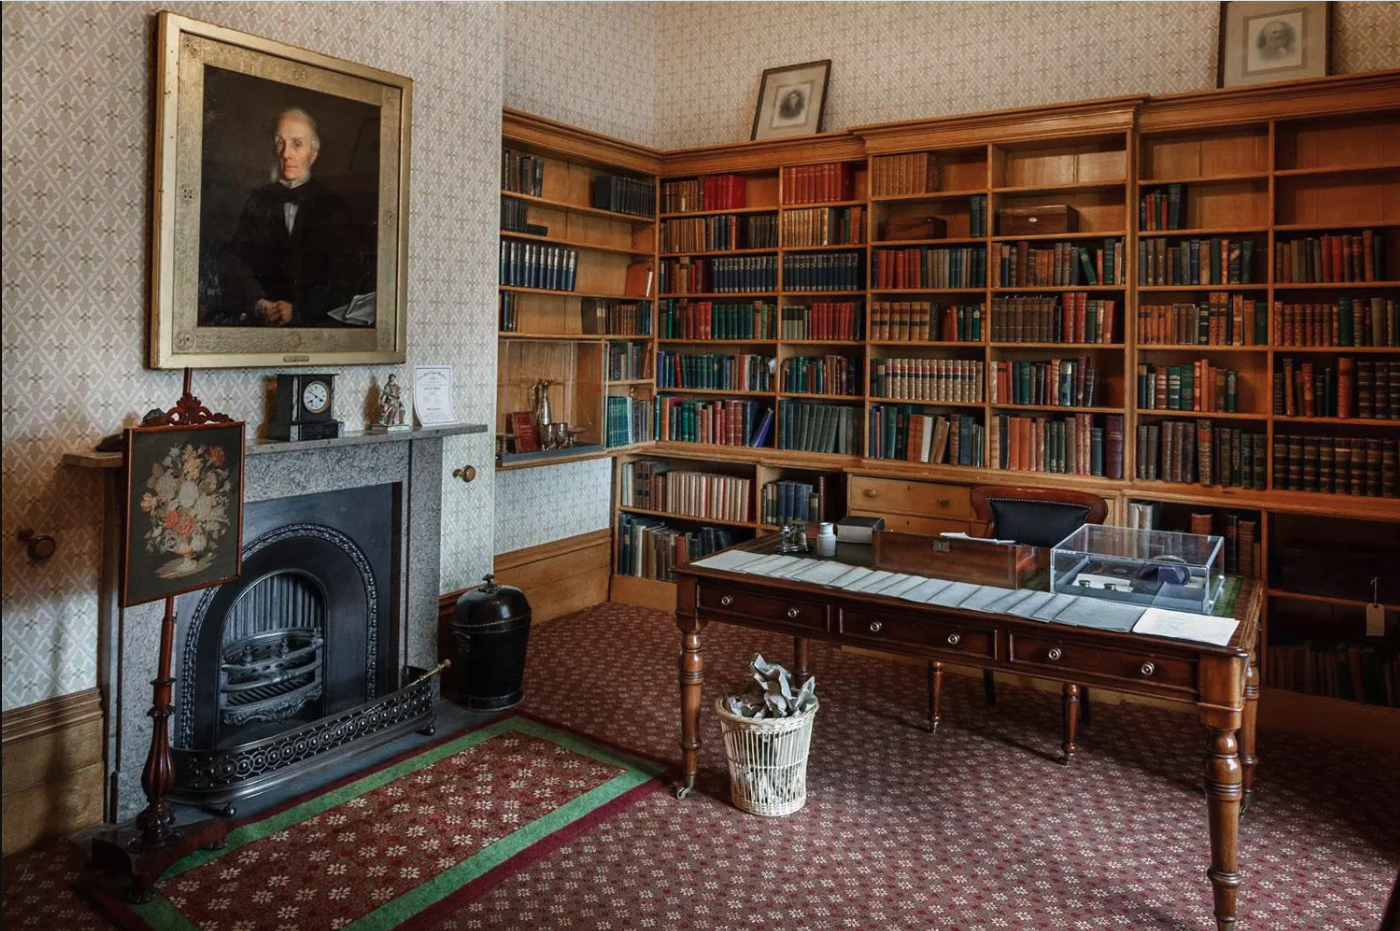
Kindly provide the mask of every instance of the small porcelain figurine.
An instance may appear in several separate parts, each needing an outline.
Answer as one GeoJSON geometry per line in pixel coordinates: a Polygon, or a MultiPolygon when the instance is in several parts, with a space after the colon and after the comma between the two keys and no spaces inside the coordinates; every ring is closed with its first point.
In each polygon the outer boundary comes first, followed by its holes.
{"type": "Polygon", "coordinates": [[[390,374],[379,391],[376,420],[369,431],[379,433],[404,430],[410,428],[406,421],[406,407],[401,395],[401,390],[395,375],[390,374]]]}

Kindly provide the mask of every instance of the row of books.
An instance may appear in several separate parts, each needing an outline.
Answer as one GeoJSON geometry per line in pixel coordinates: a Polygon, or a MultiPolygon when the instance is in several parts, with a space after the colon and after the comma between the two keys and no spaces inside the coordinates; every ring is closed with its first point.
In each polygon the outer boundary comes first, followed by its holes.
{"type": "Polygon", "coordinates": [[[978,419],[970,415],[939,413],[918,405],[888,404],[871,406],[869,415],[868,434],[871,458],[977,467],[983,467],[984,428],[978,419]]]}
{"type": "Polygon", "coordinates": [[[1205,301],[1167,304],[1138,304],[1138,345],[1205,346],[1221,346],[1268,345],[1266,304],[1238,293],[1224,292],[1210,292],[1205,301]]]}
{"type": "Polygon", "coordinates": [[[1314,644],[1310,641],[1266,647],[1265,684],[1270,687],[1393,708],[1400,708],[1400,656],[1383,642],[1314,644]]]}
{"type": "Polygon", "coordinates": [[[705,519],[742,522],[751,521],[751,479],[719,474],[684,470],[671,470],[668,463],[648,460],[625,463],[622,467],[623,505],[705,519]]]}
{"type": "Polygon", "coordinates": [[[1156,410],[1236,413],[1238,404],[1238,370],[1218,368],[1209,359],[1199,359],[1190,363],[1165,366],[1145,363],[1137,365],[1137,407],[1144,411],[1156,410]]]}
{"type": "Polygon", "coordinates": [[[663,220],[661,224],[661,248],[663,252],[694,252],[774,248],[778,247],[778,217],[776,212],[769,214],[722,215],[663,220]]]}
{"type": "Polygon", "coordinates": [[[958,359],[916,359],[883,358],[872,360],[870,391],[872,396],[893,400],[913,400],[952,403],[981,403],[984,399],[985,363],[980,360],[958,359]]]}
{"type": "Polygon", "coordinates": [[[1393,438],[1366,438],[1275,434],[1273,451],[1273,485],[1275,490],[1306,491],[1356,496],[1400,498],[1397,463],[1400,459],[1400,440],[1393,438]]]}
{"type": "Polygon", "coordinates": [[[972,195],[969,202],[969,236],[974,238],[988,236],[988,195],[972,195]]]}
{"type": "Polygon", "coordinates": [[[498,305],[498,329],[503,332],[519,332],[519,312],[522,295],[516,292],[500,291],[498,305]]]}
{"type": "Polygon", "coordinates": [[[1215,511],[1192,512],[1190,519],[1190,532],[1207,536],[1215,535],[1223,538],[1222,552],[1225,572],[1250,577],[1258,577],[1263,573],[1257,555],[1259,518],[1256,512],[1247,517],[1233,511],[1226,512],[1221,521],[1217,522],[1215,511]],[[1223,527],[1217,527],[1218,523],[1223,523],[1223,527]]]}
{"type": "Polygon", "coordinates": [[[606,346],[607,356],[607,376],[609,381],[620,381],[652,379],[651,356],[648,344],[625,341],[609,341],[606,346]]]}
{"type": "Polygon", "coordinates": [[[582,333],[593,335],[649,336],[652,331],[652,306],[650,301],[618,301],[614,299],[581,298],[582,333]]]}
{"type": "Polygon", "coordinates": [[[902,249],[883,249],[874,251],[872,274],[876,287],[880,289],[980,288],[987,286],[986,251],[985,246],[949,247],[934,247],[922,246],[902,249]]]}
{"type": "Polygon", "coordinates": [[[500,258],[499,279],[501,285],[567,291],[572,291],[575,285],[579,250],[559,245],[502,239],[500,245],[500,258]]]}
{"type": "Polygon", "coordinates": [[[501,175],[501,187],[503,191],[514,192],[536,197],[543,197],[543,178],[544,158],[523,152],[506,148],[502,152],[501,175]]]}
{"type": "Polygon", "coordinates": [[[1044,406],[1085,407],[1096,406],[1098,401],[1098,384],[1097,371],[1089,356],[1081,356],[1076,359],[1053,359],[1042,361],[998,361],[993,363],[991,391],[993,404],[1014,404],[1044,406]]]}
{"type": "Polygon", "coordinates": [[[617,546],[617,565],[619,574],[662,581],[675,581],[674,569],[736,544],[740,539],[734,529],[708,526],[684,531],[674,528],[659,518],[622,512],[618,517],[617,546]]]}
{"type": "Polygon", "coordinates": [[[523,233],[533,235],[548,235],[548,227],[529,223],[529,203],[521,199],[502,195],[500,200],[501,206],[500,228],[502,232],[523,233]]]}
{"type": "Polygon", "coordinates": [[[1292,357],[1283,357],[1280,362],[1280,370],[1273,373],[1273,410],[1276,415],[1310,417],[1322,417],[1400,420],[1400,361],[1374,360],[1343,357],[1336,359],[1336,367],[1308,361],[1299,362],[1292,357]]]}
{"type": "Polygon", "coordinates": [[[700,400],[664,396],[657,399],[654,433],[661,441],[738,446],[767,446],[773,423],[773,410],[764,402],[740,399],[700,400]]]}
{"type": "Polygon", "coordinates": [[[865,243],[866,239],[867,214],[864,206],[835,208],[823,207],[784,211],[781,220],[781,243],[788,247],[806,247],[865,243]]]}
{"type": "Polygon", "coordinates": [[[726,174],[709,176],[698,179],[662,182],[662,208],[664,213],[681,213],[708,210],[726,210],[746,208],[746,180],[743,175],[726,174]]]}
{"type": "Polygon", "coordinates": [[[780,365],[780,390],[784,392],[825,395],[860,396],[863,390],[862,377],[862,364],[859,358],[830,354],[823,356],[796,356],[784,359],[780,365]]]}
{"type": "Polygon", "coordinates": [[[858,341],[863,337],[862,302],[856,301],[839,302],[815,302],[809,306],[795,305],[784,306],[781,311],[779,337],[788,340],[833,340],[858,341]]]}
{"type": "Polygon", "coordinates": [[[1254,257],[1255,243],[1251,240],[1212,237],[1207,239],[1189,239],[1170,243],[1167,239],[1154,238],[1140,239],[1138,243],[1138,285],[1143,286],[1166,286],[1248,284],[1256,282],[1254,257]]]}
{"type": "Polygon", "coordinates": [[[952,342],[980,342],[983,337],[983,307],[981,303],[940,306],[935,302],[873,302],[871,306],[871,324],[870,339],[878,341],[917,342],[939,341],[952,342]]]}
{"type": "Polygon", "coordinates": [[[777,255],[755,255],[730,258],[693,258],[665,259],[661,260],[660,291],[664,293],[683,294],[769,292],[777,290],[777,255]]]}
{"type": "Polygon", "coordinates": [[[1146,189],[1141,193],[1139,205],[1139,231],[1178,230],[1184,228],[1187,221],[1186,198],[1186,185],[1181,183],[1171,183],[1162,186],[1146,189]]]}
{"type": "Polygon", "coordinates": [[[1400,316],[1395,298],[1379,297],[1337,297],[1334,304],[1316,303],[1301,304],[1276,301],[1274,307],[1274,340],[1276,345],[1288,347],[1400,347],[1400,316]]]}
{"type": "Polygon", "coordinates": [[[1113,479],[1122,478],[1122,449],[1123,415],[1108,415],[1101,421],[1092,414],[1078,414],[1058,419],[1042,416],[996,415],[992,423],[990,459],[995,469],[1100,477],[1113,479]]]}
{"type": "Polygon", "coordinates": [[[853,199],[854,191],[854,174],[852,166],[847,163],[830,163],[818,165],[791,167],[783,167],[781,177],[783,205],[796,205],[845,201],[853,199]]]}
{"type": "Polygon", "coordinates": [[[863,265],[863,253],[842,251],[804,254],[784,254],[783,259],[783,271],[782,286],[785,291],[829,292],[864,290],[863,265]]]}
{"type": "Polygon", "coordinates": [[[897,155],[877,156],[871,159],[870,193],[872,197],[908,195],[936,192],[939,188],[939,168],[937,156],[928,152],[918,152],[897,155]]]}
{"type": "Polygon", "coordinates": [[[630,177],[603,174],[595,177],[592,183],[592,204],[593,208],[649,218],[655,215],[656,188],[654,183],[630,177]]]}
{"type": "Polygon", "coordinates": [[[1142,480],[1178,483],[1194,483],[1263,490],[1266,484],[1266,437],[1265,433],[1217,425],[1208,419],[1139,423],[1137,431],[1137,477],[1142,480]]]}
{"type": "Polygon", "coordinates": [[[1105,238],[1100,248],[1069,242],[1057,242],[1042,246],[1026,241],[1003,243],[996,248],[997,282],[1000,287],[1043,287],[1115,285],[1124,283],[1123,244],[1121,238],[1105,238]]]}
{"type": "Polygon", "coordinates": [[[847,455],[859,454],[856,423],[858,412],[856,407],[826,403],[781,399],[778,403],[778,449],[847,455]]]}
{"type": "Polygon", "coordinates": [[[1378,230],[1369,229],[1350,234],[1333,234],[1276,243],[1274,256],[1274,283],[1362,282],[1387,280],[1386,234],[1378,230]]]}
{"type": "Polygon", "coordinates": [[[711,340],[772,340],[777,338],[778,308],[775,304],[758,301],[742,303],[728,303],[666,299],[659,304],[657,335],[660,339],[711,340]]]}
{"type": "Polygon", "coordinates": [[[771,391],[773,384],[774,357],[750,354],[699,354],[658,351],[657,388],[713,389],[743,391],[771,391]]]}
{"type": "Polygon", "coordinates": [[[1117,336],[1117,301],[1113,299],[1090,299],[1086,292],[1068,292],[1059,296],[1025,296],[994,298],[991,305],[992,316],[991,337],[994,343],[1024,343],[1115,344],[1117,336]]]}
{"type": "Polygon", "coordinates": [[[607,396],[606,401],[606,415],[605,444],[611,448],[652,441],[655,437],[653,430],[653,405],[651,400],[629,397],[607,396]]]}
{"type": "Polygon", "coordinates": [[[760,523],[772,526],[779,526],[792,521],[808,523],[819,522],[831,516],[828,512],[827,477],[819,476],[810,482],[787,479],[767,483],[762,487],[760,501],[760,523]]]}

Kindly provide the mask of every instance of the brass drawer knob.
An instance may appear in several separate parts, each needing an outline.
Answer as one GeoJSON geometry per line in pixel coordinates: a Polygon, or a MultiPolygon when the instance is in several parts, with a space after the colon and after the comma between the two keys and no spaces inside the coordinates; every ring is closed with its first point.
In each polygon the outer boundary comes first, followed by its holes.
{"type": "Polygon", "coordinates": [[[882,630],[883,626],[882,622],[876,620],[870,622],[869,629],[871,633],[878,633],[882,630]]]}
{"type": "Polygon", "coordinates": [[[1048,651],[1047,656],[1050,661],[1059,661],[1062,657],[1063,654],[1061,648],[1055,646],[1048,651]]]}
{"type": "Polygon", "coordinates": [[[946,496],[942,496],[937,499],[937,504],[942,507],[947,507],[950,503],[950,499],[946,496]]]}
{"type": "Polygon", "coordinates": [[[721,597],[720,602],[721,606],[725,606],[726,607],[732,604],[733,600],[733,597],[729,595],[725,595],[721,597]]]}
{"type": "Polygon", "coordinates": [[[798,618],[801,613],[799,607],[789,607],[786,613],[788,618],[793,619],[798,618]]]}
{"type": "Polygon", "coordinates": [[[1141,665],[1140,670],[1141,674],[1145,677],[1149,677],[1153,675],[1156,669],[1155,664],[1149,661],[1150,662],[1145,662],[1141,665]]]}
{"type": "Polygon", "coordinates": [[[878,491],[873,488],[866,488],[863,492],[864,496],[868,498],[876,498],[878,495],[878,491]]]}
{"type": "Polygon", "coordinates": [[[953,632],[949,634],[947,638],[947,643],[952,646],[958,645],[962,639],[960,633],[953,632]]]}

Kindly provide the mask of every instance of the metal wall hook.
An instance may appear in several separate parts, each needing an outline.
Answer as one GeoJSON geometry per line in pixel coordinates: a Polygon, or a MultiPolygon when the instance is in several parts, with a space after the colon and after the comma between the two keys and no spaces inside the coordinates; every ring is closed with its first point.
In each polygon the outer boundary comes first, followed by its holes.
{"type": "Polygon", "coordinates": [[[37,535],[31,528],[22,528],[17,533],[17,539],[26,544],[27,554],[32,561],[46,561],[55,554],[57,547],[55,539],[49,535],[37,535]]]}

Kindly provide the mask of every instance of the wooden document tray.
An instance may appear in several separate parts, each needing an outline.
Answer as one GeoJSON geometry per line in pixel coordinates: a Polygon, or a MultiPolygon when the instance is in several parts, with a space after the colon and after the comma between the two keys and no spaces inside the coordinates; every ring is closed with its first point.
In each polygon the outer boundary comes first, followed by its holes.
{"type": "Polygon", "coordinates": [[[1003,544],[980,540],[936,537],[908,533],[882,531],[873,533],[872,543],[875,567],[884,571],[913,573],[949,580],[1017,589],[1027,587],[1035,576],[1048,568],[1051,550],[1019,544],[1003,544]]]}

